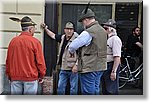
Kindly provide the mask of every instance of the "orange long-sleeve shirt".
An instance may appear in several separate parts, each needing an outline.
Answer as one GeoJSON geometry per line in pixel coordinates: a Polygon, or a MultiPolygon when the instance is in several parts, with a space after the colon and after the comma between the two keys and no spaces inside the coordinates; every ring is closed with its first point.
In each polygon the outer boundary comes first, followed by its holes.
{"type": "Polygon", "coordinates": [[[20,35],[12,39],[12,40],[9,45],[7,54],[6,65],[6,73],[11,80],[31,81],[36,80],[39,78],[43,78],[46,72],[46,69],[45,62],[42,50],[42,47],[40,41],[33,37],[32,36],[30,33],[26,32],[22,32],[20,35]]]}

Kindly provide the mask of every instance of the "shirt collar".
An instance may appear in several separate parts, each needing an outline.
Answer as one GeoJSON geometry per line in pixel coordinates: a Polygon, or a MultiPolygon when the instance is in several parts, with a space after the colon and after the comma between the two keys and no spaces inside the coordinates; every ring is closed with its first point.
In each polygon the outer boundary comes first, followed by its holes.
{"type": "Polygon", "coordinates": [[[87,29],[96,24],[98,24],[98,21],[95,21],[93,22],[87,26],[86,25],[86,29],[87,29]]]}
{"type": "Polygon", "coordinates": [[[32,36],[32,34],[28,32],[24,31],[23,32],[22,31],[20,35],[25,35],[32,36]]]}

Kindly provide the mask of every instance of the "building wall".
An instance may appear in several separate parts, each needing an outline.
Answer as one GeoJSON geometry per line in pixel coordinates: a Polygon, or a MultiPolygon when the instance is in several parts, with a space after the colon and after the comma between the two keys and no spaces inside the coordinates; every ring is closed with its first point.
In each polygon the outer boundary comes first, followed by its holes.
{"type": "MultiPolygon", "coordinates": [[[[19,35],[21,31],[21,28],[19,23],[15,22],[10,20],[9,17],[16,17],[21,18],[25,16],[27,16],[31,17],[33,21],[37,23],[36,29],[34,37],[35,37],[40,40],[43,45],[43,32],[40,28],[40,25],[43,21],[44,23],[44,14],[45,0],[38,0],[38,3],[37,0],[24,0],[26,1],[20,0],[3,0],[1,1],[0,18],[1,18],[0,21],[0,55],[0,74],[1,75],[0,78],[1,78],[4,73],[5,63],[7,53],[7,49],[10,42],[12,38],[13,38],[19,35]]],[[[3,83],[2,79],[0,79],[0,93],[3,91],[3,83]]]]}
{"type": "Polygon", "coordinates": [[[107,4],[105,3],[110,3],[123,2],[140,2],[143,0],[58,0],[60,2],[65,3],[69,3],[73,4],[71,3],[76,4],[87,4],[89,1],[93,4],[100,4],[98,3],[102,4],[101,3],[107,4]]]}

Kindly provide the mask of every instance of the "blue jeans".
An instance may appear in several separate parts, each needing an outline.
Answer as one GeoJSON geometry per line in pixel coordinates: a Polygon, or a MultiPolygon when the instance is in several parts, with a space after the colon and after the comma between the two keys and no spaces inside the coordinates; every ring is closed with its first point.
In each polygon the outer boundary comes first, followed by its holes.
{"type": "Polygon", "coordinates": [[[21,94],[28,95],[36,95],[37,93],[38,85],[38,81],[37,80],[35,81],[11,81],[11,94],[14,95],[23,95],[21,94]]]}
{"type": "Polygon", "coordinates": [[[95,72],[81,73],[80,76],[81,89],[81,93],[84,95],[99,95],[100,93],[100,80],[103,73],[103,71],[95,71],[95,72]]]}
{"type": "Polygon", "coordinates": [[[69,71],[61,70],[59,74],[59,79],[57,93],[59,95],[65,95],[65,92],[68,79],[70,83],[70,94],[73,95],[77,95],[78,91],[78,73],[72,73],[72,71],[69,71]]]}

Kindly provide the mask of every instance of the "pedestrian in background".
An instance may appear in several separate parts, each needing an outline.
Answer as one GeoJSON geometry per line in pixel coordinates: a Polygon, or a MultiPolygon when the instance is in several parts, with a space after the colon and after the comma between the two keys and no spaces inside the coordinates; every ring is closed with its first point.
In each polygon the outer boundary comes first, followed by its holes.
{"type": "Polygon", "coordinates": [[[132,30],[132,34],[129,35],[127,40],[125,48],[126,50],[126,54],[129,56],[131,56],[135,63],[132,63],[131,71],[132,71],[136,68],[142,63],[143,63],[143,41],[141,40],[144,40],[140,37],[142,37],[141,32],[139,27],[134,27],[132,30]]]}

